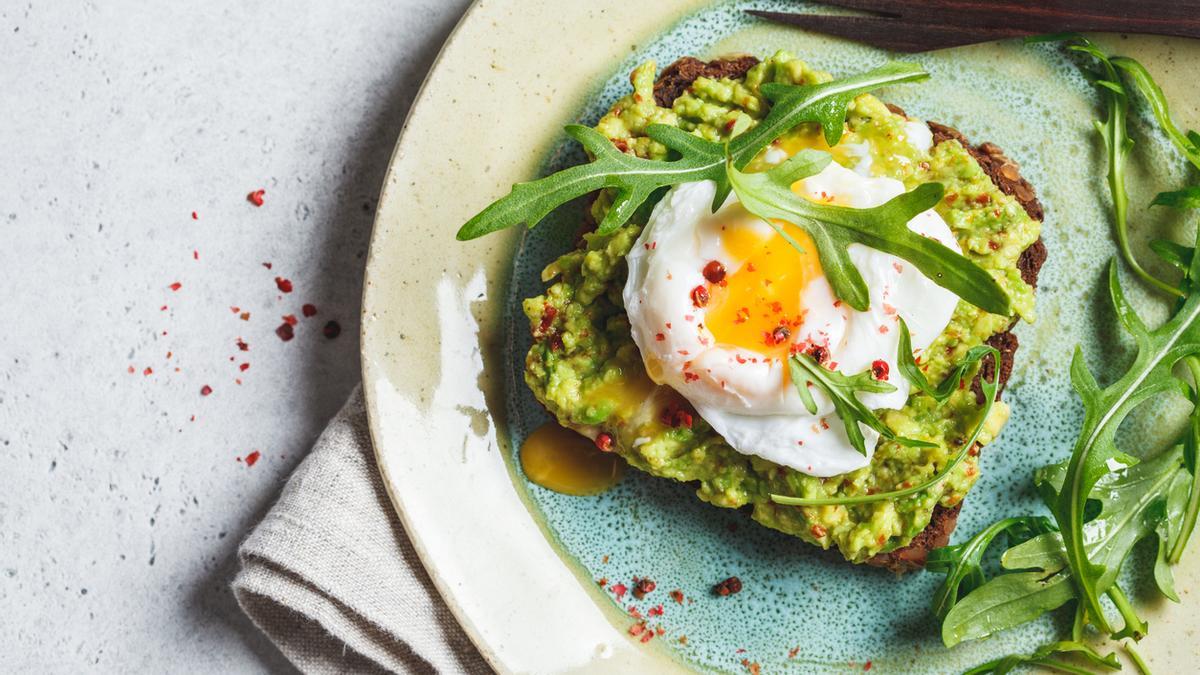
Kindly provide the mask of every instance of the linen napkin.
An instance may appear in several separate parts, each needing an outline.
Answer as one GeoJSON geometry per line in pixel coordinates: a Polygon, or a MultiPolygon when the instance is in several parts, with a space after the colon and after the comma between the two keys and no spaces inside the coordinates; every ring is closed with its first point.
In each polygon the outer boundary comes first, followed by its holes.
{"type": "Polygon", "coordinates": [[[278,500],[239,548],[240,568],[233,582],[233,591],[242,610],[303,673],[488,673],[492,672],[450,612],[430,580],[390,503],[375,463],[360,386],[325,430],[308,456],[294,472],[278,500]]]}

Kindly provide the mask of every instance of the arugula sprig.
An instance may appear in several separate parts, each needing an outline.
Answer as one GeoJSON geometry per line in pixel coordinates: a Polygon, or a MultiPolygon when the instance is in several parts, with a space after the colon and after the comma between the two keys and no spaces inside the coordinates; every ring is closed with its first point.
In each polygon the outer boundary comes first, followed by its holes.
{"type": "Polygon", "coordinates": [[[877,415],[857,398],[857,393],[890,393],[896,390],[895,386],[885,381],[875,379],[869,369],[851,376],[825,367],[808,354],[798,353],[788,359],[789,375],[807,411],[814,414],[819,410],[810,388],[816,387],[829,397],[840,420],[844,423],[851,445],[861,454],[866,456],[865,440],[860,423],[879,433],[882,437],[915,447],[937,447],[924,441],[899,437],[879,419],[877,415]]]}
{"type": "Polygon", "coordinates": [[[1139,277],[1162,292],[1180,297],[1184,294],[1174,286],[1150,274],[1134,257],[1128,233],[1128,196],[1125,180],[1125,168],[1135,143],[1128,135],[1129,97],[1112,60],[1090,40],[1076,33],[1062,33],[1027,39],[1029,42],[1068,41],[1067,49],[1091,56],[1100,64],[1100,70],[1085,73],[1097,87],[1106,112],[1105,119],[1094,121],[1094,126],[1104,143],[1107,160],[1107,180],[1113,202],[1115,231],[1122,256],[1139,277]]]}
{"type": "Polygon", "coordinates": [[[1104,670],[1113,671],[1121,671],[1121,666],[1114,652],[1104,656],[1087,644],[1076,640],[1057,642],[1042,646],[1030,654],[1009,655],[980,665],[964,672],[964,675],[1005,675],[1022,666],[1037,666],[1075,675],[1091,675],[1094,671],[1053,657],[1057,655],[1073,656],[1091,665],[1104,670]]]}
{"type": "MultiPolygon", "coordinates": [[[[1052,37],[1076,41],[1067,47],[1098,59],[1103,71],[1093,77],[1108,111],[1106,120],[1097,124],[1108,153],[1108,180],[1116,217],[1116,233],[1121,255],[1142,280],[1178,298],[1172,317],[1151,331],[1125,299],[1114,260],[1108,274],[1109,295],[1118,320],[1136,341],[1136,357],[1126,373],[1102,389],[1091,375],[1078,349],[1071,365],[1071,382],[1083,401],[1086,419],[1068,461],[1037,471],[1034,484],[1054,515],[1059,531],[1046,532],[1008,549],[1001,557],[1001,573],[961,595],[957,589],[940,594],[934,613],[944,613],[942,636],[948,646],[1017,626],[1074,600],[1077,607],[1072,640],[1081,641],[1084,625],[1090,623],[1111,637],[1140,639],[1149,629],[1115,580],[1137,541],[1157,538],[1158,552],[1153,571],[1155,582],[1163,596],[1177,601],[1170,565],[1178,561],[1194,529],[1200,507],[1200,479],[1195,462],[1200,440],[1200,291],[1193,282],[1200,270],[1196,248],[1163,241],[1151,241],[1150,250],[1184,274],[1176,285],[1150,276],[1134,259],[1129,245],[1123,168],[1132,145],[1126,129],[1128,97],[1117,71],[1126,72],[1149,103],[1165,133],[1187,159],[1200,169],[1200,135],[1175,129],[1161,91],[1140,64],[1120,56],[1111,59],[1088,41],[1072,34],[1052,37]],[[1184,392],[1194,405],[1187,430],[1179,446],[1141,461],[1120,451],[1113,440],[1117,429],[1132,409],[1146,400],[1172,392],[1184,392]],[[1125,625],[1115,631],[1097,601],[1106,594],[1120,614],[1125,625]],[[1188,368],[1187,380],[1173,372],[1180,361],[1188,368]]],[[[1159,194],[1152,204],[1194,209],[1200,202],[1200,187],[1159,194]]],[[[976,581],[975,569],[967,562],[929,568],[976,581]]],[[[966,549],[951,547],[932,552],[930,560],[953,559],[966,549]]],[[[1004,520],[981,533],[980,543],[1005,527],[1004,520]]],[[[1126,649],[1144,673],[1146,667],[1129,642],[1126,649]]]]}
{"type": "MultiPolygon", "coordinates": [[[[714,211],[721,206],[731,190],[725,169],[726,147],[668,125],[652,124],[647,127],[646,135],[670,149],[678,157],[668,161],[649,160],[622,153],[601,133],[580,125],[568,125],[564,130],[595,158],[591,162],[569,168],[538,180],[514,185],[510,193],[484,209],[460,228],[457,239],[468,240],[523,223],[532,228],[554,209],[570,200],[607,187],[615,192],[612,206],[598,227],[599,233],[608,233],[623,225],[658,188],[699,180],[713,180],[718,187],[712,207],[714,211]]],[[[765,119],[727,143],[734,167],[743,168],[765,147],[793,126],[807,122],[818,123],[830,145],[836,143],[842,134],[849,104],[855,97],[887,85],[925,79],[929,75],[916,64],[894,62],[856,76],[814,85],[764,84],[760,90],[773,104],[765,119]]]]}
{"type": "Polygon", "coordinates": [[[779,220],[793,223],[805,230],[814,240],[824,273],[836,295],[856,310],[865,311],[870,302],[866,283],[850,259],[848,245],[857,243],[897,256],[912,264],[934,283],[953,292],[964,300],[989,312],[1006,316],[1012,314],[1011,302],[1006,292],[988,272],[936,240],[917,234],[908,228],[908,221],[937,204],[943,196],[943,185],[927,182],[878,206],[861,209],[815,203],[792,191],[792,184],[804,175],[790,160],[766,172],[742,173],[733,162],[727,168],[728,179],[743,206],[752,213],[768,221],[779,220]]]}
{"type": "Polygon", "coordinates": [[[932,613],[942,620],[960,599],[987,582],[982,565],[983,558],[994,542],[1004,535],[1010,548],[1037,535],[1058,530],[1051,521],[1043,516],[1017,516],[1003,519],[992,524],[965,542],[932,550],[927,556],[926,567],[928,571],[947,575],[932,598],[932,613]]]}
{"type": "MultiPolygon", "coordinates": [[[[1123,469],[1107,473],[1099,480],[1093,498],[1100,502],[1100,511],[1086,523],[1084,530],[1088,556],[1105,570],[1096,583],[1102,594],[1108,594],[1124,617],[1132,632],[1145,632],[1145,623],[1135,613],[1116,583],[1120,568],[1138,542],[1145,538],[1161,536],[1159,528],[1165,513],[1178,507],[1170,504],[1184,498],[1177,482],[1185,480],[1181,447],[1177,446],[1154,458],[1138,462],[1129,457],[1132,466],[1117,462],[1123,469]]],[[[981,638],[1025,623],[1080,597],[1072,581],[1074,572],[1068,563],[1062,532],[1052,529],[1005,550],[1000,562],[1003,571],[957,600],[952,597],[942,625],[942,641],[949,647],[966,640],[981,638]]],[[[1044,497],[1051,501],[1068,490],[1069,464],[1065,462],[1038,470],[1034,481],[1044,497]]],[[[935,558],[953,555],[939,550],[930,553],[935,558]]],[[[1094,623],[1093,615],[1085,609],[1081,613],[1094,623]]]]}
{"type": "MultiPolygon", "coordinates": [[[[925,491],[941,482],[961,464],[977,441],[987,421],[998,394],[1000,356],[997,349],[986,346],[996,365],[991,380],[980,378],[981,389],[986,399],[979,413],[979,420],[973,432],[941,470],[925,481],[903,489],[870,494],[833,497],[802,497],[774,494],[768,496],[775,504],[797,506],[820,506],[860,504],[895,500],[925,491]]],[[[861,422],[878,431],[887,439],[911,447],[937,447],[929,442],[897,436],[871,411],[856,398],[852,384],[847,384],[837,393],[826,390],[835,404],[835,408],[850,434],[852,428],[859,432],[857,423],[861,422]],[[838,394],[849,399],[842,404],[844,408],[838,408],[838,394]]],[[[871,376],[866,372],[851,377],[825,369],[808,355],[800,354],[789,359],[790,374],[810,412],[816,412],[816,406],[807,390],[810,382],[819,386],[828,386],[820,378],[804,379],[814,367],[818,376],[832,373],[846,382],[871,376]]]]}
{"type": "MultiPolygon", "coordinates": [[[[972,347],[938,386],[933,386],[928,380],[917,364],[913,354],[910,331],[901,317],[899,323],[900,332],[897,359],[898,370],[915,388],[928,395],[940,404],[948,400],[951,395],[960,388],[962,382],[974,366],[990,354],[995,354],[996,350],[987,345],[979,345],[972,347]]],[[[998,360],[995,367],[999,368],[998,360]]]]}

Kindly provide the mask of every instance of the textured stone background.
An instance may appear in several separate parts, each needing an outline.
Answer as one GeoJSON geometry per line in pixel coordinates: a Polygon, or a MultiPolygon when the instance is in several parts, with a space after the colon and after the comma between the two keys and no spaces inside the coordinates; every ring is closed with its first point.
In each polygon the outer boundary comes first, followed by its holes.
{"type": "Polygon", "coordinates": [[[269,506],[292,469],[359,379],[357,320],[363,267],[377,194],[392,148],[416,89],[467,0],[206,2],[0,2],[0,518],[0,671],[242,672],[290,668],[239,612],[228,589],[238,542],[269,506]],[[294,340],[284,343],[274,333],[284,314],[299,314],[303,302],[317,305],[318,316],[300,320],[294,340]],[[328,341],[320,329],[329,318],[341,322],[342,336],[328,341]],[[266,189],[265,204],[257,209],[245,199],[254,188],[266,189]],[[292,279],[295,292],[280,294],[274,276],[292,279]],[[261,452],[254,467],[238,459],[261,452]],[[251,312],[244,322],[229,307],[251,312]]]}

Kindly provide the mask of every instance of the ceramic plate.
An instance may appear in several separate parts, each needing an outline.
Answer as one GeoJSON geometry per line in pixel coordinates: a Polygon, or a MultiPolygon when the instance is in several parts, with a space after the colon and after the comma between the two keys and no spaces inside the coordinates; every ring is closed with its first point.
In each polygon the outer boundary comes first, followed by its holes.
{"type": "MultiPolygon", "coordinates": [[[[951,672],[1044,642],[1056,628],[1050,619],[948,651],[942,647],[926,607],[937,577],[922,572],[899,578],[879,570],[850,566],[801,542],[755,525],[743,514],[702,504],[682,485],[630,472],[617,488],[598,497],[567,497],[528,484],[514,459],[522,438],[546,419],[520,377],[529,335],[518,302],[541,291],[537,271],[569,246],[581,211],[567,207],[534,232],[508,232],[465,244],[453,241],[458,226],[512,185],[579,159],[560,131],[565,122],[592,122],[626,89],[630,68],[650,57],[663,66],[680,56],[749,52],[761,57],[783,48],[838,76],[859,72],[891,58],[884,52],[748,19],[740,9],[775,7],[771,2],[650,2],[490,0],[476,3],[447,42],[410,115],[382,192],[367,272],[362,341],[365,388],[378,461],[395,506],[439,590],[489,661],[502,672],[744,670],[743,660],[771,672],[781,669],[894,672],[951,672]],[[643,611],[662,602],[664,635],[644,645],[628,637],[630,603],[643,611]],[[654,578],[660,590],[644,601],[618,600],[595,580],[630,580],[634,575],[654,578]],[[739,575],[747,590],[722,600],[708,594],[713,582],[739,575]],[[665,592],[678,588],[691,600],[674,604],[665,592]]],[[[1056,48],[1007,42],[910,57],[933,73],[930,81],[881,92],[914,116],[954,125],[973,140],[999,143],[1037,187],[1048,212],[1043,233],[1051,256],[1041,275],[1037,323],[1017,328],[1022,347],[1006,397],[1014,417],[983,460],[983,476],[962,509],[958,539],[1002,515],[1037,510],[1029,469],[1067,456],[1081,411],[1065,375],[1071,349],[1079,342],[1102,376],[1129,355],[1124,340],[1095,326],[1111,326],[1098,290],[1102,269],[1114,252],[1102,182],[1102,156],[1090,124],[1097,102],[1076,68],[1056,48]]],[[[1195,125],[1199,100],[1188,76],[1200,50],[1183,40],[1099,38],[1111,49],[1140,58],[1159,79],[1183,121],[1195,125]]],[[[1184,672],[1199,654],[1188,629],[1197,606],[1186,597],[1183,605],[1147,601],[1152,635],[1142,645],[1159,672],[1184,672]]],[[[1147,203],[1153,185],[1182,183],[1183,163],[1139,121],[1139,158],[1133,170],[1132,203],[1147,203]]],[[[1149,449],[1171,442],[1186,405],[1139,411],[1123,431],[1149,449]]],[[[1170,235],[1185,223],[1151,220],[1134,208],[1133,227],[1142,237],[1170,235]]],[[[1200,565],[1195,554],[1177,575],[1182,589],[1195,588],[1200,565]]],[[[1165,308],[1140,295],[1147,318],[1164,317],[1165,308]]],[[[1127,566],[1136,578],[1144,557],[1127,566]]]]}

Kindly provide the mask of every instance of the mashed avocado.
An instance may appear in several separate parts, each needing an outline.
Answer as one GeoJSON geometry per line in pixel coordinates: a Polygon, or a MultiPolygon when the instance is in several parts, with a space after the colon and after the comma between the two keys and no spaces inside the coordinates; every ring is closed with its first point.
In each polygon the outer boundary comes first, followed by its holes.
{"type": "MultiPolygon", "coordinates": [[[[980,407],[971,388],[963,388],[942,405],[915,391],[903,409],[884,412],[882,419],[900,435],[933,440],[937,448],[912,448],[881,440],[869,466],[843,475],[819,479],[731,449],[672,389],[656,385],[646,376],[620,297],[626,276],[625,257],[643,227],[641,221],[604,236],[586,234],[581,248],[564,255],[546,269],[544,280],[559,279],[542,295],[523,301],[535,338],[527,357],[525,378],[535,395],[561,423],[592,437],[604,432],[612,436],[615,449],[634,467],[661,477],[698,482],[698,497],[715,505],[734,508],[752,504],[755,521],[826,548],[835,547],[850,561],[861,562],[880,552],[902,547],[928,525],[933,507],[958,505],[977,478],[979,469],[974,451],[950,476],[930,489],[904,499],[847,506],[801,507],[775,505],[768,497],[772,493],[817,497],[868,494],[907,487],[932,477],[960,448],[979,421],[980,407]]],[[[1040,226],[1015,199],[1001,192],[960,143],[948,139],[927,152],[906,142],[906,119],[889,111],[880,100],[865,94],[850,105],[846,132],[836,148],[825,146],[817,129],[802,125],[775,143],[787,152],[813,146],[830,151],[838,162],[851,167],[869,154],[872,172],[901,180],[909,189],[926,182],[942,182],[947,195],[937,210],[954,232],[965,255],[993,274],[1011,297],[1019,317],[1033,320],[1033,293],[1016,269],[1019,254],[1038,239],[1040,226]]],[[[649,158],[665,158],[666,149],[643,135],[649,123],[671,124],[709,139],[723,140],[739,118],[762,119],[770,105],[758,92],[762,82],[817,83],[831,78],[782,52],[753,67],[741,80],[701,78],[668,109],[657,106],[653,94],[655,64],[647,62],[632,73],[633,92],[616,103],[595,127],[625,151],[649,158]]],[[[931,381],[940,381],[970,348],[1007,329],[1010,321],[960,301],[948,326],[924,354],[920,364],[931,381]]],[[[989,443],[1007,419],[1008,409],[998,402],[979,440],[989,443]]],[[[592,206],[599,220],[610,203],[603,193],[592,206]]]]}

